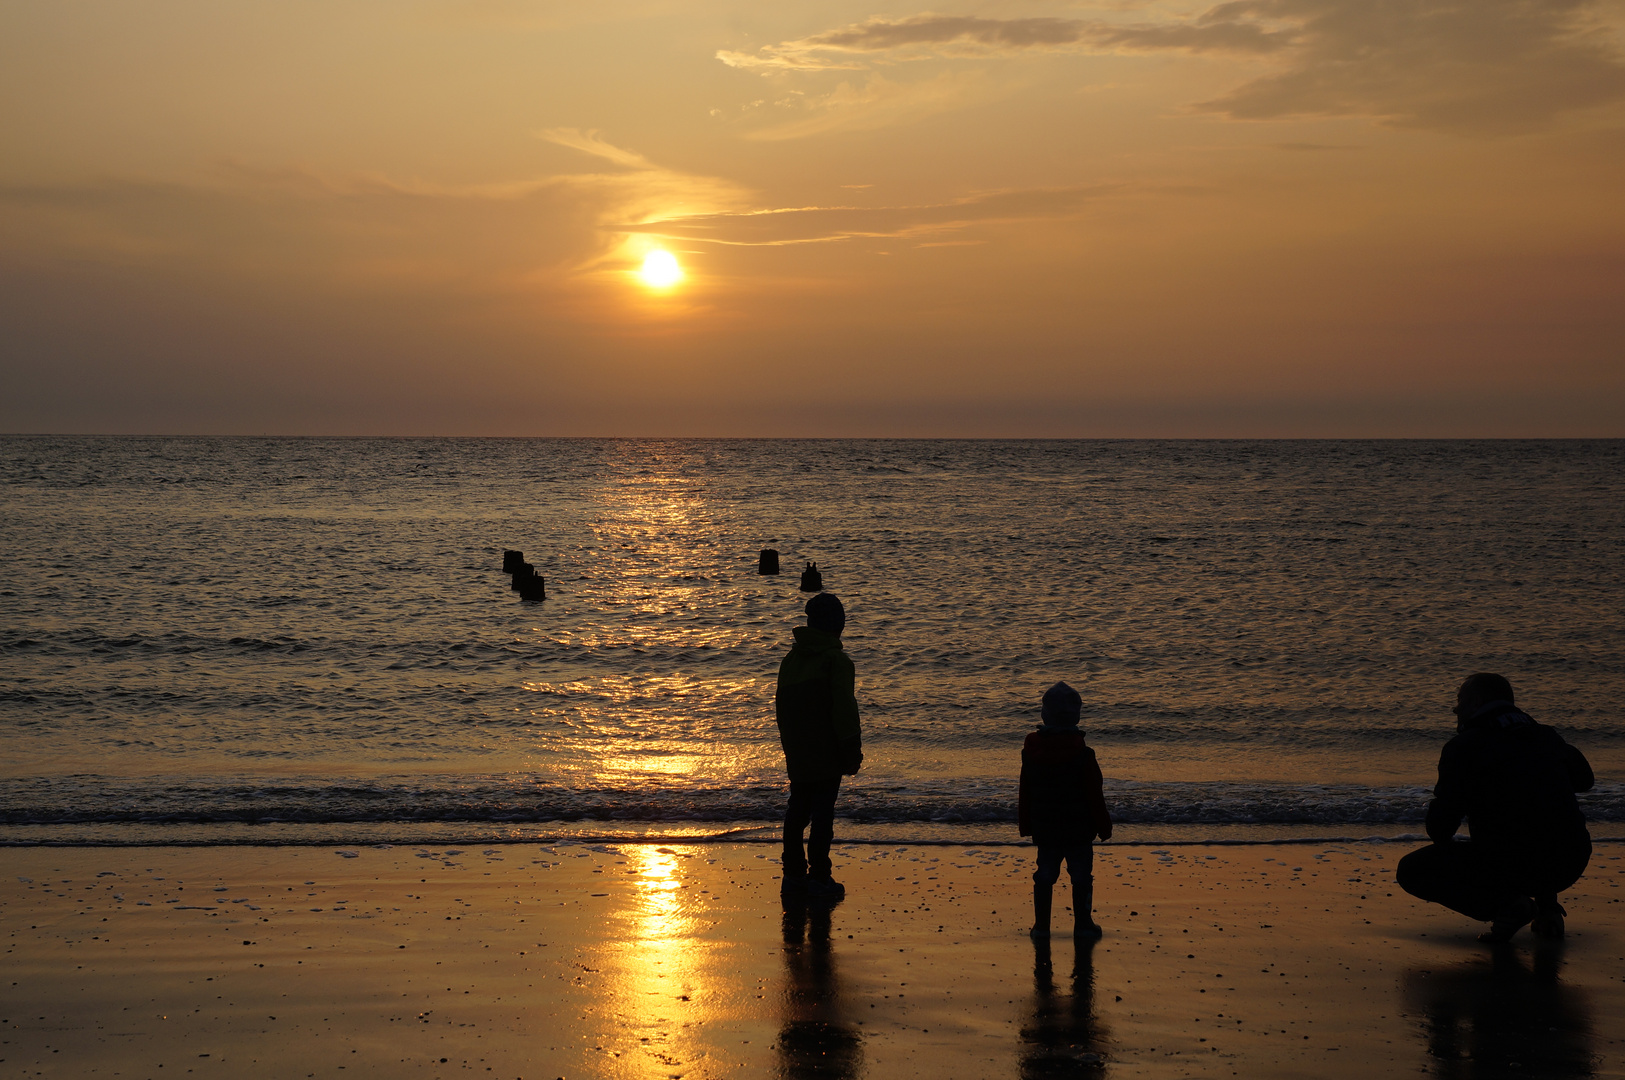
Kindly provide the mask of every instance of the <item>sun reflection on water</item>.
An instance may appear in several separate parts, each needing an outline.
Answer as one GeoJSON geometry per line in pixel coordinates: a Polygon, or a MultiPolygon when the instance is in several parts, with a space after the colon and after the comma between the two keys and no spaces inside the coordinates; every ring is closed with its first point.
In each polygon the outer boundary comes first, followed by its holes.
{"type": "Polygon", "coordinates": [[[771,685],[765,677],[698,678],[688,674],[652,672],[563,681],[525,680],[520,684],[538,703],[528,711],[536,722],[536,763],[556,777],[569,776],[574,784],[590,786],[647,783],[655,786],[712,780],[737,785],[741,779],[778,764],[777,734],[772,720],[771,685]]]}

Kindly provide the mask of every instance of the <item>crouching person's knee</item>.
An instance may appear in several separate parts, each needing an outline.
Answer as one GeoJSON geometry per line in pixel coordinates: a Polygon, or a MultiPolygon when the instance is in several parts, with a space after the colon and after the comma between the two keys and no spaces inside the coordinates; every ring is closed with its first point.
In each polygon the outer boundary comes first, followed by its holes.
{"type": "Polygon", "coordinates": [[[1427,899],[1433,890],[1429,886],[1437,879],[1439,855],[1434,844],[1412,852],[1401,858],[1396,868],[1396,881],[1403,890],[1414,896],[1427,899]]]}

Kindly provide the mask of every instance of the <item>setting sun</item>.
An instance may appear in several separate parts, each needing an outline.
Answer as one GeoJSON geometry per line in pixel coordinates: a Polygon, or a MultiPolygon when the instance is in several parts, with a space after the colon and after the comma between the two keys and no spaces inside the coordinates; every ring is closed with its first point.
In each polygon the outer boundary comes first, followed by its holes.
{"type": "Polygon", "coordinates": [[[642,265],[639,274],[645,284],[655,288],[668,288],[682,280],[685,275],[675,256],[665,250],[656,250],[649,253],[642,265]]]}

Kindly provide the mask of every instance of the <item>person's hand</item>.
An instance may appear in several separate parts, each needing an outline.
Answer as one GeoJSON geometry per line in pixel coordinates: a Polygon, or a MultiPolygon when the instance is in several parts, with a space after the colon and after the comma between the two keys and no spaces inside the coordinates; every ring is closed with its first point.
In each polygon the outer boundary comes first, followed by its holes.
{"type": "Polygon", "coordinates": [[[1098,831],[1098,836],[1101,841],[1105,841],[1110,840],[1113,832],[1112,827],[1108,826],[1098,831]]]}
{"type": "Polygon", "coordinates": [[[850,776],[855,775],[859,772],[863,759],[863,754],[860,750],[846,756],[841,769],[841,774],[845,776],[850,776]]]}

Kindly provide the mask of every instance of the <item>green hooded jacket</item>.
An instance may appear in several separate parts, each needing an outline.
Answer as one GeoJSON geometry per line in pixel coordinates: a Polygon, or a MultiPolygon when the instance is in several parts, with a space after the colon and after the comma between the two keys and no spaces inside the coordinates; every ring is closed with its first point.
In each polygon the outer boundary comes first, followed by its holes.
{"type": "Polygon", "coordinates": [[[795,643],[779,668],[775,701],[776,717],[790,780],[795,781],[827,780],[856,773],[862,760],[859,713],[855,697],[855,671],[852,661],[842,649],[839,635],[806,626],[793,627],[795,643]]]}

